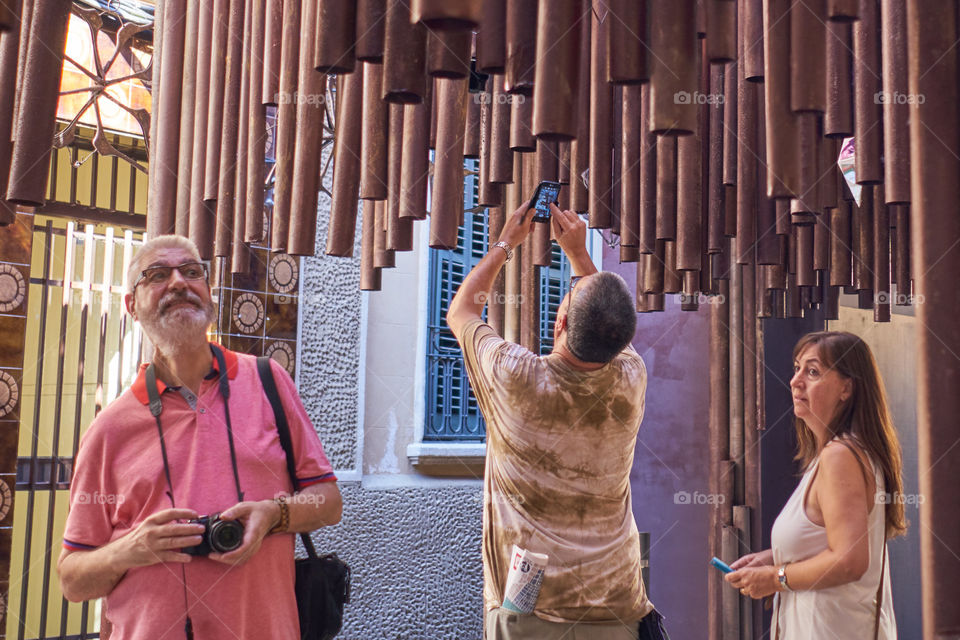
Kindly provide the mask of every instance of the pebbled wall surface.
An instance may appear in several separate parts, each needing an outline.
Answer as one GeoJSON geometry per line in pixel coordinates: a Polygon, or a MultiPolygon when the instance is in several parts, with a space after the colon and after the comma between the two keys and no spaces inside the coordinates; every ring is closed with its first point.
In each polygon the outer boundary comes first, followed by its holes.
{"type": "Polygon", "coordinates": [[[327,456],[335,469],[355,469],[357,452],[360,345],[361,331],[361,293],[359,289],[360,258],[359,231],[356,235],[354,258],[324,256],[331,197],[321,191],[319,198],[316,242],[317,256],[302,260],[302,276],[301,303],[302,323],[298,343],[300,351],[299,388],[304,405],[319,434],[327,456]]]}
{"type": "MultiPolygon", "coordinates": [[[[480,640],[482,633],[482,572],[480,555],[482,490],[480,483],[475,486],[419,486],[370,490],[358,482],[340,482],[345,505],[341,524],[313,533],[319,552],[336,552],[352,569],[352,600],[345,612],[345,624],[337,640],[480,640]]],[[[362,381],[360,377],[362,295],[359,289],[359,231],[355,240],[354,258],[323,256],[330,210],[330,196],[321,192],[318,209],[317,256],[302,260],[300,359],[298,380],[301,397],[335,470],[358,470],[358,426],[362,381]]]]}
{"type": "Polygon", "coordinates": [[[313,533],[318,553],[333,551],[352,567],[352,602],[346,606],[344,627],[337,640],[480,640],[482,636],[481,487],[403,488],[365,491],[358,483],[341,484],[344,501],[344,515],[341,524],[313,533]]]}

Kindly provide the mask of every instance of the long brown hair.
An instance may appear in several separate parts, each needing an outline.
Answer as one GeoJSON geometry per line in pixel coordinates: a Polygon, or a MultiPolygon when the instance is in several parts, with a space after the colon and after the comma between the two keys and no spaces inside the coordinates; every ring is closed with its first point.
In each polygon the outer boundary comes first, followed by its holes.
{"type": "MultiPolygon", "coordinates": [[[[844,436],[850,438],[868,454],[869,458],[878,464],[883,473],[886,495],[885,512],[886,534],[888,538],[905,534],[907,526],[902,498],[901,449],[889,410],[883,383],[871,350],[860,337],[848,332],[822,331],[807,334],[799,340],[793,351],[794,362],[810,345],[818,348],[819,358],[827,368],[832,369],[852,383],[852,392],[849,398],[840,405],[828,428],[829,437],[844,436]]],[[[795,458],[806,467],[820,451],[815,435],[801,418],[796,420],[798,448],[795,458]]]]}

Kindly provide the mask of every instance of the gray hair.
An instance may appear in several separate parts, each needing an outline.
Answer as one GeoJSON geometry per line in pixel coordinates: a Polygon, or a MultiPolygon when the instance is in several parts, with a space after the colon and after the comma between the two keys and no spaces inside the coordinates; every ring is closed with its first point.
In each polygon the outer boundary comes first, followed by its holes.
{"type": "Polygon", "coordinates": [[[584,281],[573,297],[568,310],[567,345],[572,354],[582,361],[594,363],[608,363],[632,341],[636,327],[636,313],[631,292],[623,278],[615,273],[601,272],[584,281]]]}
{"type": "Polygon", "coordinates": [[[202,262],[198,248],[192,240],[183,236],[170,234],[158,236],[143,244],[131,260],[127,270],[127,292],[132,294],[134,285],[144,268],[144,262],[158,249],[180,249],[186,251],[198,262],[202,262]]]}

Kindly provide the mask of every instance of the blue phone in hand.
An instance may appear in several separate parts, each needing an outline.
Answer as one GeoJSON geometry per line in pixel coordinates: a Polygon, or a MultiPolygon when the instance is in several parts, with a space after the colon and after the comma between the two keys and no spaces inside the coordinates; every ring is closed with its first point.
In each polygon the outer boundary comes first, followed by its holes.
{"type": "Polygon", "coordinates": [[[725,574],[733,572],[733,569],[721,560],[714,556],[710,561],[711,565],[725,574]]]}

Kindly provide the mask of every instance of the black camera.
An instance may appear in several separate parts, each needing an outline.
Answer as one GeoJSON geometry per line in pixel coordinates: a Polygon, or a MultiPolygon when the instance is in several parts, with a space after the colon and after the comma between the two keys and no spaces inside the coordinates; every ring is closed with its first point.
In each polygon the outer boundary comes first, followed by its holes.
{"type": "Polygon", "coordinates": [[[225,520],[220,518],[220,513],[202,516],[195,520],[190,520],[189,524],[200,524],[204,526],[203,539],[198,545],[187,547],[182,550],[186,554],[198,556],[206,556],[213,552],[224,553],[232,551],[240,547],[243,541],[244,528],[242,523],[237,520],[225,520]]]}

